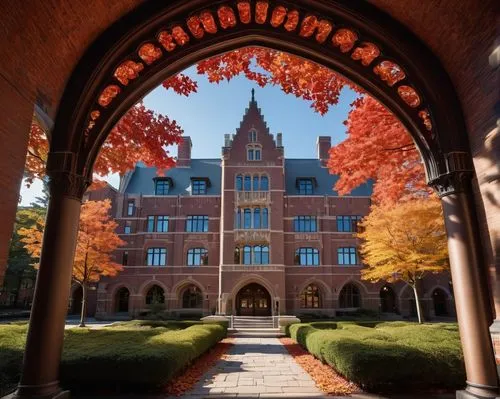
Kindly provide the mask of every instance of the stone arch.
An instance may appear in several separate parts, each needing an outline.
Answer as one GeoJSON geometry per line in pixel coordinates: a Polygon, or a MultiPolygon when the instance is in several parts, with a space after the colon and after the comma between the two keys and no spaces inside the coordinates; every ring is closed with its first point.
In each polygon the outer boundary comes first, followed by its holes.
{"type": "Polygon", "coordinates": [[[355,284],[352,280],[343,285],[338,294],[338,308],[361,308],[363,305],[363,296],[360,289],[358,284],[355,284]],[[349,298],[343,298],[343,295],[348,295],[349,293],[353,295],[350,301],[349,298]],[[342,300],[347,301],[344,305],[342,302],[341,304],[342,300]],[[351,289],[352,292],[347,291],[351,289]],[[352,291],[353,288],[356,291],[352,291]]]}
{"type": "Polygon", "coordinates": [[[323,281],[314,276],[308,279],[300,285],[297,291],[297,293],[299,296],[308,285],[313,284],[319,287],[321,295],[323,295],[325,299],[329,299],[332,295],[332,291],[330,287],[323,281]]]}
{"type": "Polygon", "coordinates": [[[205,286],[195,279],[191,278],[187,278],[182,280],[178,282],[173,286],[171,290],[171,294],[175,296],[178,300],[182,291],[185,287],[189,285],[193,285],[198,287],[202,293],[202,295],[205,295],[205,286]]]}
{"type": "Polygon", "coordinates": [[[426,292],[423,296],[425,298],[432,298],[432,293],[437,289],[439,289],[443,291],[446,295],[447,299],[449,299],[453,297],[449,289],[440,284],[436,284],[433,286],[428,290],[426,292]]]}
{"type": "Polygon", "coordinates": [[[261,285],[268,291],[271,296],[271,299],[275,297],[276,295],[275,291],[272,286],[270,282],[263,277],[256,274],[248,274],[250,275],[243,276],[237,281],[232,290],[230,296],[234,299],[239,291],[245,286],[252,283],[256,283],[261,285]]]}
{"type": "Polygon", "coordinates": [[[342,285],[337,289],[336,294],[337,300],[341,291],[346,285],[351,284],[356,285],[358,289],[363,290],[363,294],[368,296],[370,293],[365,285],[360,281],[355,280],[352,276],[342,283],[342,285]]]}
{"type": "Polygon", "coordinates": [[[137,289],[137,294],[142,296],[145,297],[147,292],[153,285],[157,285],[163,289],[166,297],[169,292],[169,289],[164,283],[159,280],[153,279],[150,280],[148,280],[140,285],[138,291],[137,289]]]}

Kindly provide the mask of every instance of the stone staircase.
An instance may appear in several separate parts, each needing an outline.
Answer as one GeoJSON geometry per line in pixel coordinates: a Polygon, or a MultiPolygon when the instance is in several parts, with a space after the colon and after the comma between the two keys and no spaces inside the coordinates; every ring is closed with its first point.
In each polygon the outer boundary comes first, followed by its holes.
{"type": "Polygon", "coordinates": [[[277,320],[275,320],[270,316],[233,316],[231,328],[229,330],[230,335],[237,336],[273,337],[280,336],[282,335],[280,330],[277,326],[277,320]]]}

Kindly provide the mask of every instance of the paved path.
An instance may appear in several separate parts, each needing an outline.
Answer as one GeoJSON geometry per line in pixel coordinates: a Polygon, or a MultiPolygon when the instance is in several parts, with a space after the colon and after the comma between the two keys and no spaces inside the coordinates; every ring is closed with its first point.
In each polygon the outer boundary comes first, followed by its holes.
{"type": "Polygon", "coordinates": [[[236,337],[235,342],[223,360],[219,361],[212,369],[208,371],[192,391],[183,396],[184,398],[223,397],[254,398],[297,398],[326,397],[316,386],[312,379],[293,359],[286,349],[277,338],[256,338],[236,337]]]}

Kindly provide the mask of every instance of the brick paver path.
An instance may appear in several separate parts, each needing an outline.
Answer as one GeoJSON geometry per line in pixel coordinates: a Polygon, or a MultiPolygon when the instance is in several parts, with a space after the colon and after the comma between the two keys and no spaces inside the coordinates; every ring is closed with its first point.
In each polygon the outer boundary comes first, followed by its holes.
{"type": "Polygon", "coordinates": [[[325,397],[308,374],[297,364],[277,338],[253,338],[235,337],[235,342],[223,360],[219,361],[200,381],[193,390],[187,393],[184,398],[222,397],[271,398],[291,397],[298,398],[325,397]]]}

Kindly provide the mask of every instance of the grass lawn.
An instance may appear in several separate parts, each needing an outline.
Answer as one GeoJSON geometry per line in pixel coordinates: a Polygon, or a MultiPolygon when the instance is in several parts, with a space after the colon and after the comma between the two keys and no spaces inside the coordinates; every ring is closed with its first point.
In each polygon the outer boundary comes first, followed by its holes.
{"type": "MultiPolygon", "coordinates": [[[[133,321],[120,323],[100,329],[76,328],[66,330],[61,368],[61,380],[63,387],[75,390],[103,388],[119,389],[140,388],[154,389],[166,383],[195,359],[226,336],[226,327],[218,323],[205,324],[200,322],[174,321],[133,321]]],[[[10,392],[19,379],[28,325],[6,324],[0,326],[0,396],[10,392]]]]}
{"type": "Polygon", "coordinates": [[[288,335],[295,340],[317,358],[328,364],[345,377],[368,391],[377,392],[413,392],[418,390],[449,389],[462,388],[465,384],[465,371],[457,324],[442,323],[421,325],[408,322],[313,322],[293,324],[287,328],[288,335]]]}

